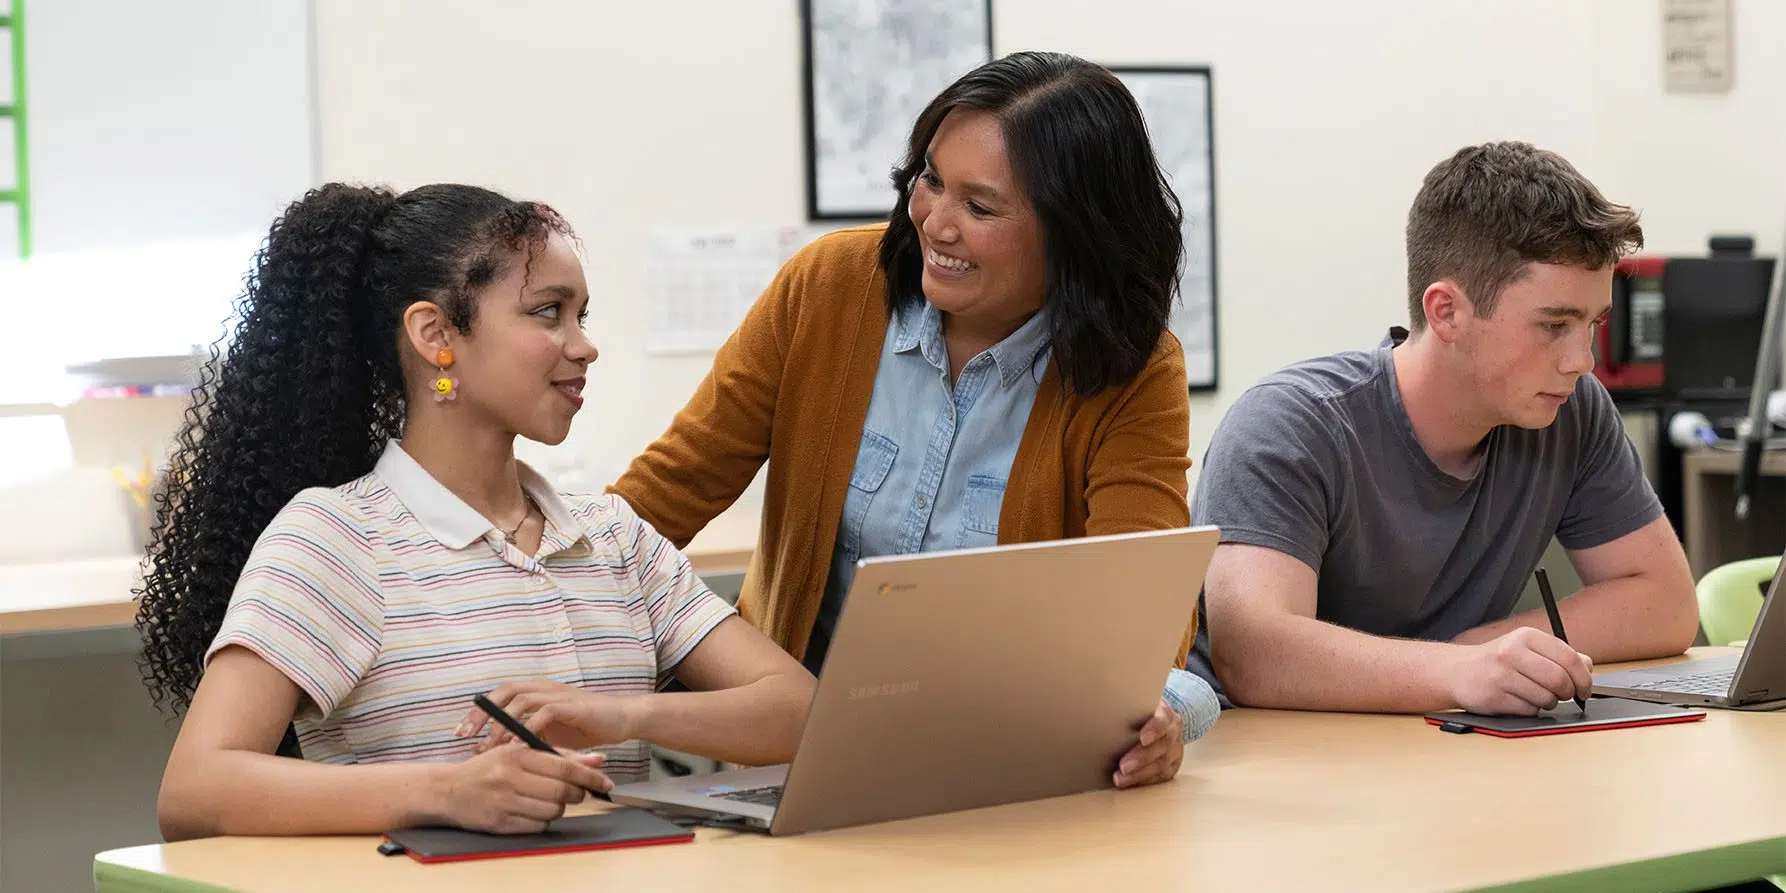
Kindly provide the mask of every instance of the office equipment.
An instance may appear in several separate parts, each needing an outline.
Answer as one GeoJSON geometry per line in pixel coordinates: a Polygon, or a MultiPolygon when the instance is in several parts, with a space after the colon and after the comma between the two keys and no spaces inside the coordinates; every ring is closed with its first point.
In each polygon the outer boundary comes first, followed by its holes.
{"type": "Polygon", "coordinates": [[[879,557],[861,560],[792,765],[616,786],[613,801],[690,814],[736,816],[752,827],[784,835],[1110,788],[1117,763],[1157,705],[1220,533],[1211,526],[972,549],[879,557]]]}
{"type": "Polygon", "coordinates": [[[1596,365],[1594,373],[1611,392],[1659,390],[1662,384],[1662,313],[1663,297],[1661,275],[1667,261],[1658,257],[1633,257],[1620,260],[1615,268],[1612,302],[1606,321],[1596,333],[1596,365]]]}
{"type": "Polygon", "coordinates": [[[617,809],[606,812],[554,820],[540,833],[508,835],[484,833],[453,828],[416,828],[393,831],[384,836],[388,845],[380,848],[381,853],[392,855],[392,844],[418,862],[430,863],[689,842],[693,840],[693,832],[643,810],[617,809]]]}
{"type": "Polygon", "coordinates": [[[1595,674],[1594,693],[1654,702],[1738,708],[1758,706],[1786,698],[1786,609],[1780,608],[1781,575],[1776,575],[1763,602],[1743,652],[1653,668],[1595,674]]]}
{"type": "Polygon", "coordinates": [[[1757,359],[1758,335],[1768,305],[1768,284],[1775,265],[1774,258],[1753,256],[1752,240],[1731,245],[1719,240],[1709,257],[1669,258],[1661,274],[1663,390],[1683,401],[1748,399],[1757,359]]]}
{"type": "Polygon", "coordinates": [[[1495,716],[1453,711],[1425,714],[1426,722],[1444,731],[1460,733],[1477,732],[1497,737],[1514,738],[1670,724],[1700,720],[1706,717],[1705,711],[1676,706],[1616,698],[1596,698],[1593,714],[1589,715],[1585,709],[1576,710],[1560,707],[1544,711],[1536,716],[1495,716]]]}
{"type": "Polygon", "coordinates": [[[1763,324],[1774,258],[1754,256],[1752,238],[1723,236],[1711,238],[1707,257],[1640,256],[1622,259],[1615,267],[1611,307],[1595,339],[1596,375],[1614,394],[1646,394],[1691,403],[1747,400],[1756,360],[1757,332],[1763,324]]]}

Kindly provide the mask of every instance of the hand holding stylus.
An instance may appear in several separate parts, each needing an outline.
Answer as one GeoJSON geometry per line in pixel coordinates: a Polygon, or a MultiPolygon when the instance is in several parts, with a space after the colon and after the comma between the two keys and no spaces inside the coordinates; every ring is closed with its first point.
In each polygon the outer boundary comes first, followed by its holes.
{"type": "MultiPolygon", "coordinates": [[[[1547,612],[1553,635],[1560,641],[1567,644],[1567,636],[1559,610],[1545,570],[1541,567],[1534,571],[1542,600],[1547,612]]],[[[1578,683],[1574,696],[1574,700],[1580,710],[1585,713],[1586,701],[1582,694],[1585,691],[1591,693],[1591,673],[1587,687],[1583,688],[1578,683]]]]}
{"type": "Polygon", "coordinates": [[[1487,715],[1515,715],[1532,716],[1555,707],[1560,700],[1591,691],[1591,661],[1561,640],[1538,629],[1522,626],[1487,642],[1450,648],[1439,672],[1450,703],[1469,712],[1487,715]]]}

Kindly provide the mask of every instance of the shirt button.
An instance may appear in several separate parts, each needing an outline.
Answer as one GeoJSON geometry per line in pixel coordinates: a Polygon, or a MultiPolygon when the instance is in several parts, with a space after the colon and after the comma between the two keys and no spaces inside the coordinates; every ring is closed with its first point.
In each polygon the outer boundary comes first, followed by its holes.
{"type": "Polygon", "coordinates": [[[921,509],[926,508],[928,504],[927,498],[920,494],[917,498],[917,506],[921,509]]]}

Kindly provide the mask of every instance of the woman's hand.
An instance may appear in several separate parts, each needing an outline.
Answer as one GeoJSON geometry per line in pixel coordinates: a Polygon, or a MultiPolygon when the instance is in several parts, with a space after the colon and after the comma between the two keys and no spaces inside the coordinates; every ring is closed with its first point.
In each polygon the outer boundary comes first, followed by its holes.
{"type": "Polygon", "coordinates": [[[1177,775],[1183,759],[1183,719],[1163,698],[1155,712],[1140,730],[1138,743],[1121,758],[1114,780],[1117,788],[1127,788],[1169,781],[1177,775]]]}
{"type": "Polygon", "coordinates": [[[537,833],[563,814],[566,805],[582,801],[587,790],[608,791],[614,784],[599,768],[604,759],[603,754],[565,752],[551,754],[533,750],[524,744],[515,742],[483,752],[448,769],[442,813],[448,823],[466,829],[500,834],[537,833]]]}
{"type": "MultiPolygon", "coordinates": [[[[504,684],[490,693],[487,698],[551,745],[578,750],[623,742],[635,737],[632,698],[596,693],[561,683],[543,680],[504,684]]],[[[475,735],[490,723],[490,718],[474,706],[455,733],[463,737],[475,735]]],[[[513,735],[497,724],[478,746],[480,753],[514,740],[513,735]]]]}

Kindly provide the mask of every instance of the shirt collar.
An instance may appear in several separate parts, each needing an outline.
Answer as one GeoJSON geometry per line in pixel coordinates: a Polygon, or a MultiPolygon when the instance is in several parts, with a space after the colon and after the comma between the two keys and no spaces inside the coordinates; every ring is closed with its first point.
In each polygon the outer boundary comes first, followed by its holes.
{"type": "MultiPolygon", "coordinates": [[[[490,521],[449,490],[414,460],[396,441],[392,440],[387,445],[374,470],[427,532],[449,549],[456,551],[491,535],[501,538],[502,532],[490,521]]],[[[566,539],[565,546],[585,541],[586,536],[568,506],[550,484],[527,464],[517,460],[519,480],[524,491],[539,508],[549,524],[548,537],[553,530],[566,539]]]]}
{"type": "Polygon", "coordinates": [[[1047,308],[1042,308],[1014,332],[988,350],[1000,371],[1002,385],[1009,388],[1024,375],[1029,374],[1039,383],[1044,367],[1039,361],[1052,343],[1052,331],[1047,308]]]}
{"type": "Polygon", "coordinates": [[[895,329],[894,352],[905,353],[921,347],[933,338],[940,340],[941,318],[935,307],[921,297],[900,302],[895,311],[895,329]]]}
{"type": "MultiPolygon", "coordinates": [[[[987,350],[1000,373],[1001,384],[1008,389],[1026,373],[1039,383],[1045,369],[1042,359],[1053,342],[1048,309],[1044,307],[1010,335],[987,350]]],[[[901,303],[895,313],[894,352],[899,354],[921,349],[923,356],[939,369],[948,369],[947,357],[941,334],[942,320],[940,311],[926,300],[920,298],[901,303]]]]}

